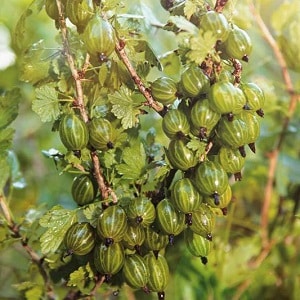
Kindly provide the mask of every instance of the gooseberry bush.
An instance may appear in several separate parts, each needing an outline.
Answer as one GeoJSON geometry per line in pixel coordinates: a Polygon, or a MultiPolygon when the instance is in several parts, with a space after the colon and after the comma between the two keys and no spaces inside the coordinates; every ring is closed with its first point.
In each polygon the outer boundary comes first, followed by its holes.
{"type": "MultiPolygon", "coordinates": [[[[58,135],[64,151],[53,148],[43,151],[46,158],[54,161],[59,176],[74,176],[69,192],[73,200],[73,208],[57,205],[42,213],[35,221],[34,229],[23,226],[17,229],[12,222],[8,225],[25,247],[33,247],[43,258],[39,264],[42,277],[47,279],[44,285],[28,285],[18,286],[28,300],[35,293],[37,298],[56,299],[55,285],[64,285],[67,291],[66,299],[90,299],[108,291],[116,296],[119,290],[128,286],[133,290],[141,290],[146,294],[157,294],[157,299],[169,299],[165,291],[168,284],[171,267],[168,263],[169,248],[182,250],[182,244],[192,256],[199,257],[204,265],[209,264],[209,255],[214,249],[214,227],[218,219],[225,217],[232,198],[232,184],[238,184],[243,178],[242,171],[250,153],[256,153],[255,143],[260,135],[261,120],[264,116],[265,94],[259,84],[244,80],[243,73],[251,56],[253,44],[247,30],[233,20],[234,2],[223,0],[162,0],[158,6],[137,5],[136,1],[64,0],[33,1],[40,11],[45,11],[57,32],[56,43],[60,48],[38,64],[33,63],[43,50],[38,42],[27,51],[22,68],[21,80],[32,85],[36,93],[31,107],[44,123],[52,124],[48,135],[58,135]],[[165,53],[156,54],[156,44],[167,44],[165,53]],[[145,120],[154,126],[145,130],[145,120]],[[33,239],[30,234],[30,230],[37,231],[33,239]]],[[[16,89],[5,96],[15,99],[20,97],[16,89]]],[[[5,126],[9,125],[16,116],[9,114],[5,126]]],[[[7,138],[13,134],[9,126],[6,130],[7,138]]]]}

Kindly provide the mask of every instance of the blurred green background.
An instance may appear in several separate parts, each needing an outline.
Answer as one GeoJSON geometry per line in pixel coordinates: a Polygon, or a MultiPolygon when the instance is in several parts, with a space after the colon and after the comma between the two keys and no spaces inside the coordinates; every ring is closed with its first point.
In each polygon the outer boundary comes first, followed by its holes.
{"type": "MultiPolygon", "coordinates": [[[[264,109],[265,115],[262,124],[261,135],[257,143],[257,153],[248,155],[242,181],[232,185],[234,198],[226,217],[219,217],[214,234],[215,248],[209,257],[209,263],[204,267],[199,259],[192,258],[180,241],[175,247],[169,249],[168,258],[172,275],[166,293],[168,299],[180,300],[203,299],[299,299],[300,289],[300,256],[298,255],[300,247],[300,226],[298,205],[300,198],[300,133],[300,110],[298,105],[287,130],[277,166],[269,216],[269,229],[275,242],[265,258],[253,264],[255,258],[262,250],[260,220],[269,167],[268,154],[273,148],[282,128],[282,121],[287,112],[290,96],[286,91],[280,68],[272,50],[263,37],[248,7],[249,1],[236,1],[236,22],[243,22],[253,41],[253,52],[243,74],[243,80],[256,83],[263,88],[266,100],[264,109]]],[[[12,43],[14,28],[22,14],[32,1],[26,0],[11,0],[1,2],[0,20],[0,92],[16,87],[21,87],[23,97],[20,104],[19,115],[13,125],[16,130],[14,149],[17,158],[15,188],[10,199],[10,207],[16,219],[21,221],[24,214],[35,213],[35,209],[46,209],[58,204],[68,207],[74,206],[70,193],[70,184],[73,177],[66,174],[60,175],[53,161],[42,154],[42,150],[56,149],[64,151],[57,134],[51,132],[51,124],[41,122],[39,118],[31,109],[34,91],[31,85],[18,81],[22,58],[19,49],[14,48],[12,43]]],[[[27,256],[20,245],[15,244],[7,248],[2,245],[0,249],[0,299],[21,299],[20,295],[12,285],[29,279],[27,270],[32,267],[27,256]]],[[[43,40],[47,47],[56,47],[55,38],[57,31],[43,9],[39,14],[28,18],[24,30],[28,45],[43,40]]],[[[276,32],[272,23],[272,16],[281,4],[282,0],[255,0],[255,7],[260,12],[265,23],[276,39],[276,32]]],[[[140,293],[133,294],[125,288],[116,299],[149,299],[153,296],[146,296],[140,293]]],[[[296,89],[300,90],[300,81],[299,74],[289,71],[296,89]]],[[[152,127],[150,118],[146,118],[142,121],[145,128],[152,127]]],[[[157,54],[162,54],[166,46],[162,45],[162,49],[156,48],[157,54]]],[[[154,1],[154,5],[159,5],[159,1],[154,1]]],[[[288,17],[282,12],[282,18],[288,17]]]]}

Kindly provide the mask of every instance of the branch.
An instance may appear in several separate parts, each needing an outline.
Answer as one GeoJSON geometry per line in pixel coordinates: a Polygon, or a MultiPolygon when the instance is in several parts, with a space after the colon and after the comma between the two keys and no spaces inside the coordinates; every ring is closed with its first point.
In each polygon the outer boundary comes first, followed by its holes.
{"type": "Polygon", "coordinates": [[[0,206],[3,212],[4,217],[7,223],[8,229],[10,230],[11,234],[12,237],[21,241],[22,246],[30,257],[32,262],[38,266],[39,272],[42,277],[45,284],[47,296],[48,300],[52,300],[56,299],[53,288],[51,284],[51,281],[46,270],[45,269],[43,265],[43,258],[40,257],[28,244],[28,240],[20,234],[20,226],[14,222],[13,218],[10,212],[10,210],[7,204],[6,198],[1,193],[0,198],[0,206]]]}
{"type": "MultiPolygon", "coordinates": [[[[80,113],[84,121],[84,122],[88,123],[89,119],[84,102],[84,98],[82,84],[82,79],[84,79],[85,73],[89,65],[90,56],[87,53],[83,67],[79,72],[76,67],[75,61],[71,52],[69,43],[68,38],[68,30],[66,25],[66,21],[64,15],[61,0],[56,0],[57,5],[59,13],[59,26],[61,31],[64,51],[68,64],[75,82],[76,91],[77,97],[76,101],[80,111],[80,113]]],[[[105,181],[100,168],[100,164],[99,159],[95,151],[91,151],[91,155],[93,163],[95,176],[102,195],[103,199],[107,199],[109,195],[111,195],[115,204],[117,202],[117,198],[114,192],[110,188],[106,186],[105,181]]]]}
{"type": "Polygon", "coordinates": [[[124,48],[125,44],[121,41],[117,41],[116,44],[115,48],[119,55],[129,72],[133,80],[137,86],[139,90],[143,95],[146,99],[146,103],[144,104],[152,108],[162,116],[166,113],[164,111],[164,107],[154,100],[150,91],[148,88],[146,88],[141,79],[132,65],[130,61],[124,48]]]}
{"type": "Polygon", "coordinates": [[[58,6],[59,18],[59,23],[62,36],[64,52],[73,77],[75,82],[76,88],[77,98],[76,100],[82,117],[85,122],[89,121],[88,120],[88,116],[84,103],[83,91],[81,81],[81,75],[78,71],[76,67],[74,59],[71,53],[70,47],[68,39],[68,32],[65,19],[63,10],[61,0],[56,0],[57,8],[58,6]]]}
{"type": "Polygon", "coordinates": [[[229,0],[217,0],[215,6],[214,10],[219,13],[221,13],[223,11],[224,7],[228,1],[229,0]]]}
{"type": "Polygon", "coordinates": [[[265,39],[270,46],[273,51],[276,58],[281,69],[282,74],[287,93],[290,95],[290,100],[288,109],[288,113],[284,119],[281,131],[277,139],[273,150],[268,154],[269,162],[269,167],[267,183],[265,189],[265,196],[262,209],[261,218],[261,232],[263,244],[267,246],[269,242],[268,224],[269,222],[269,210],[271,202],[273,191],[275,176],[279,154],[284,140],[289,123],[295,111],[297,103],[299,99],[299,95],[295,93],[293,85],[292,80],[288,71],[287,65],[282,53],[279,48],[278,45],[261,17],[259,13],[252,4],[250,7],[252,12],[261,31],[265,39]]]}
{"type": "Polygon", "coordinates": [[[118,201],[117,197],[114,191],[109,187],[107,185],[105,182],[104,178],[101,171],[100,162],[96,151],[92,151],[91,154],[92,161],[94,166],[94,175],[97,181],[101,192],[102,198],[103,200],[107,200],[110,194],[111,198],[112,196],[113,203],[117,203],[118,201]]]}

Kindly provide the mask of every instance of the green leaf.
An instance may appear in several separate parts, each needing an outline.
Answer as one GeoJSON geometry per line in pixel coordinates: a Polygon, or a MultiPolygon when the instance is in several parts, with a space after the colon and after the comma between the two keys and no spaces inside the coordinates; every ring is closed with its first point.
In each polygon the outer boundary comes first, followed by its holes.
{"type": "Polygon", "coordinates": [[[195,139],[193,139],[187,143],[187,147],[192,150],[196,152],[196,156],[199,157],[205,153],[206,145],[206,143],[199,141],[201,140],[195,139]]]}
{"type": "Polygon", "coordinates": [[[180,29],[180,30],[185,31],[192,34],[197,34],[199,30],[194,24],[188,21],[185,17],[181,16],[172,16],[169,18],[169,22],[170,22],[180,29]]]}
{"type": "Polygon", "coordinates": [[[25,10],[25,11],[21,16],[17,23],[13,37],[13,41],[14,49],[18,50],[16,51],[22,53],[25,47],[26,48],[25,44],[26,30],[26,26],[27,18],[32,15],[33,11],[29,8],[25,10]]]}
{"type": "Polygon", "coordinates": [[[84,294],[88,293],[91,290],[93,283],[94,272],[92,270],[89,263],[87,263],[87,265],[79,267],[79,268],[70,274],[69,281],[67,282],[67,286],[74,286],[76,287],[84,294]]]}
{"type": "Polygon", "coordinates": [[[143,144],[138,141],[134,142],[131,146],[124,149],[122,158],[124,162],[124,163],[121,164],[116,166],[117,170],[120,175],[122,175],[122,178],[127,179],[134,180],[141,179],[142,175],[144,175],[146,167],[146,155],[145,150],[143,146],[143,144]]]}
{"type": "Polygon", "coordinates": [[[67,231],[72,224],[77,221],[77,210],[69,210],[65,209],[60,206],[55,206],[43,216],[40,220],[40,226],[48,228],[46,232],[42,235],[40,239],[41,245],[41,250],[43,254],[47,254],[56,251],[62,242],[67,231]]]}
{"type": "Polygon", "coordinates": [[[21,94],[19,89],[17,88],[16,88],[8,92],[3,96],[0,97],[0,130],[6,127],[13,121],[14,121],[18,114],[18,105],[21,99],[21,94]]]}
{"type": "Polygon", "coordinates": [[[31,40],[30,42],[31,35],[30,37],[28,36],[30,32],[27,27],[26,25],[28,21],[28,18],[33,15],[37,16],[37,14],[41,11],[44,6],[44,0],[33,0],[28,7],[21,16],[18,21],[15,27],[14,33],[12,37],[13,43],[13,47],[17,54],[22,53],[23,53],[24,49],[26,49],[29,42],[30,44],[31,40]]]}
{"type": "Polygon", "coordinates": [[[36,95],[36,98],[37,99],[33,100],[32,107],[33,111],[37,113],[40,117],[43,123],[44,122],[50,122],[56,120],[60,113],[59,106],[58,93],[54,87],[48,84],[36,89],[35,91],[36,95]]]}
{"type": "Polygon", "coordinates": [[[44,295],[44,290],[43,286],[39,285],[35,285],[35,286],[25,292],[25,296],[26,300],[38,300],[42,299],[43,293],[44,295]]]}
{"type": "Polygon", "coordinates": [[[188,20],[189,19],[190,19],[192,15],[198,11],[203,5],[204,7],[205,1],[203,0],[188,0],[185,2],[184,13],[188,20]]]}
{"type": "Polygon", "coordinates": [[[0,193],[1,193],[10,175],[10,168],[7,159],[7,157],[3,155],[0,155],[0,171],[1,169],[0,176],[0,193]]]}
{"type": "Polygon", "coordinates": [[[167,76],[171,78],[177,82],[180,81],[181,76],[181,72],[182,64],[179,56],[175,51],[171,51],[166,53],[160,57],[159,58],[162,68],[162,72],[167,76]]]}
{"type": "Polygon", "coordinates": [[[87,206],[83,208],[83,213],[85,217],[89,222],[92,226],[93,225],[97,226],[96,225],[98,218],[102,211],[102,206],[100,202],[92,203],[87,206]]]}
{"type": "Polygon", "coordinates": [[[191,61],[195,62],[197,64],[201,64],[204,60],[207,55],[214,47],[217,41],[217,39],[213,32],[209,31],[203,32],[203,30],[199,30],[197,35],[190,38],[190,47],[191,49],[188,55],[191,61]]]}
{"type": "Polygon", "coordinates": [[[0,131],[0,156],[2,153],[2,155],[6,153],[7,150],[11,148],[13,137],[15,130],[11,128],[7,128],[5,129],[0,131]]]}
{"type": "Polygon", "coordinates": [[[45,53],[46,46],[45,45],[45,41],[41,40],[33,44],[32,44],[30,48],[26,50],[25,54],[22,56],[22,60],[20,74],[20,80],[25,82],[34,85],[46,79],[49,75],[50,62],[52,65],[57,60],[50,60],[51,56],[49,53],[45,53]]]}
{"type": "Polygon", "coordinates": [[[137,117],[141,111],[139,109],[142,105],[142,99],[138,97],[131,93],[127,88],[123,87],[118,91],[113,94],[108,96],[110,102],[113,104],[111,112],[119,119],[121,119],[121,123],[124,129],[126,129],[134,127],[138,121],[137,117]]]}

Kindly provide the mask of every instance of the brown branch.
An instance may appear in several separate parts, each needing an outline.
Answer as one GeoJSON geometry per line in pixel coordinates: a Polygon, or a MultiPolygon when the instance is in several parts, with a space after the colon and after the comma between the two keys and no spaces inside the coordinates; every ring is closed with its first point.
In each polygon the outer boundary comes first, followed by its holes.
{"type": "Polygon", "coordinates": [[[77,97],[76,96],[76,101],[80,110],[81,115],[84,121],[88,123],[88,116],[84,103],[83,91],[81,82],[81,78],[80,74],[77,69],[76,66],[74,59],[71,52],[69,43],[68,38],[68,32],[66,24],[66,20],[64,16],[63,6],[62,5],[61,0],[56,0],[57,8],[58,6],[59,18],[59,24],[62,36],[62,37],[64,52],[66,58],[75,82],[77,97]]]}
{"type": "Polygon", "coordinates": [[[287,65],[282,53],[279,48],[277,43],[264,22],[259,13],[252,4],[250,7],[252,12],[261,31],[265,39],[272,49],[280,67],[287,92],[290,96],[290,100],[288,109],[288,113],[284,119],[280,135],[278,137],[274,146],[274,149],[270,152],[268,156],[269,160],[269,167],[267,183],[265,189],[265,195],[262,209],[261,218],[261,231],[263,244],[267,246],[269,242],[268,224],[269,222],[269,210],[273,193],[273,189],[276,169],[279,155],[286,133],[289,123],[295,111],[299,96],[295,93],[291,77],[290,76],[287,65]]]}
{"type": "Polygon", "coordinates": [[[0,205],[3,212],[4,217],[7,223],[8,229],[10,230],[11,234],[12,237],[17,240],[20,240],[22,246],[30,257],[32,262],[38,266],[39,272],[42,277],[45,284],[47,296],[48,300],[52,300],[56,299],[53,288],[51,284],[51,281],[46,270],[45,269],[43,265],[43,258],[40,257],[28,244],[28,242],[26,238],[21,235],[20,230],[20,226],[14,221],[9,208],[5,199],[4,195],[0,195],[0,205]]]}
{"type": "MultiPolygon", "coordinates": [[[[87,123],[89,119],[84,103],[84,99],[82,83],[82,79],[84,79],[84,76],[90,63],[89,62],[90,56],[87,54],[82,68],[79,72],[76,67],[75,61],[71,52],[69,43],[68,38],[68,30],[66,25],[66,21],[64,16],[63,7],[60,0],[56,0],[60,18],[59,19],[59,25],[61,32],[63,44],[64,52],[70,69],[75,82],[76,91],[77,97],[76,102],[83,120],[87,123]]],[[[95,151],[91,151],[91,155],[94,167],[94,173],[100,190],[102,195],[103,199],[107,199],[110,194],[114,202],[117,202],[117,198],[114,192],[110,188],[106,186],[104,178],[100,168],[100,164],[99,159],[95,151]]]]}
{"type": "Polygon", "coordinates": [[[103,175],[101,172],[101,168],[100,163],[97,152],[96,151],[92,151],[91,154],[92,161],[94,166],[94,175],[98,183],[100,189],[101,195],[103,200],[107,200],[111,195],[112,201],[113,203],[117,203],[118,201],[117,197],[114,191],[109,187],[107,185],[105,182],[103,175]]]}
{"type": "Polygon", "coordinates": [[[214,10],[217,12],[221,13],[223,10],[225,6],[228,1],[229,0],[217,0],[215,6],[214,10]]]}
{"type": "Polygon", "coordinates": [[[98,278],[97,279],[95,283],[95,286],[94,287],[90,293],[90,296],[95,296],[98,289],[104,282],[105,280],[105,276],[102,276],[98,278]]]}
{"type": "Polygon", "coordinates": [[[165,114],[164,113],[164,107],[154,100],[150,91],[148,88],[147,89],[131,63],[124,48],[125,46],[123,41],[117,41],[115,47],[115,48],[119,55],[129,72],[133,80],[137,86],[139,90],[143,95],[146,99],[146,101],[145,105],[146,105],[152,108],[161,115],[165,114]]]}
{"type": "MultiPolygon", "coordinates": [[[[254,261],[249,263],[249,267],[256,269],[263,263],[276,243],[276,240],[270,240],[268,227],[269,223],[269,210],[272,198],[276,171],[278,159],[285,137],[287,128],[292,117],[295,111],[299,96],[295,93],[293,85],[287,66],[286,62],[276,42],[259,13],[252,4],[250,7],[253,15],[265,39],[271,48],[281,69],[283,80],[284,81],[287,93],[290,95],[290,99],[287,116],[284,118],[281,131],[275,143],[273,150],[268,155],[269,163],[269,167],[267,181],[265,188],[265,193],[261,215],[261,231],[262,247],[261,251],[254,261]]],[[[239,299],[247,288],[248,288],[252,281],[250,278],[240,284],[233,298],[235,300],[239,299]]]]}

